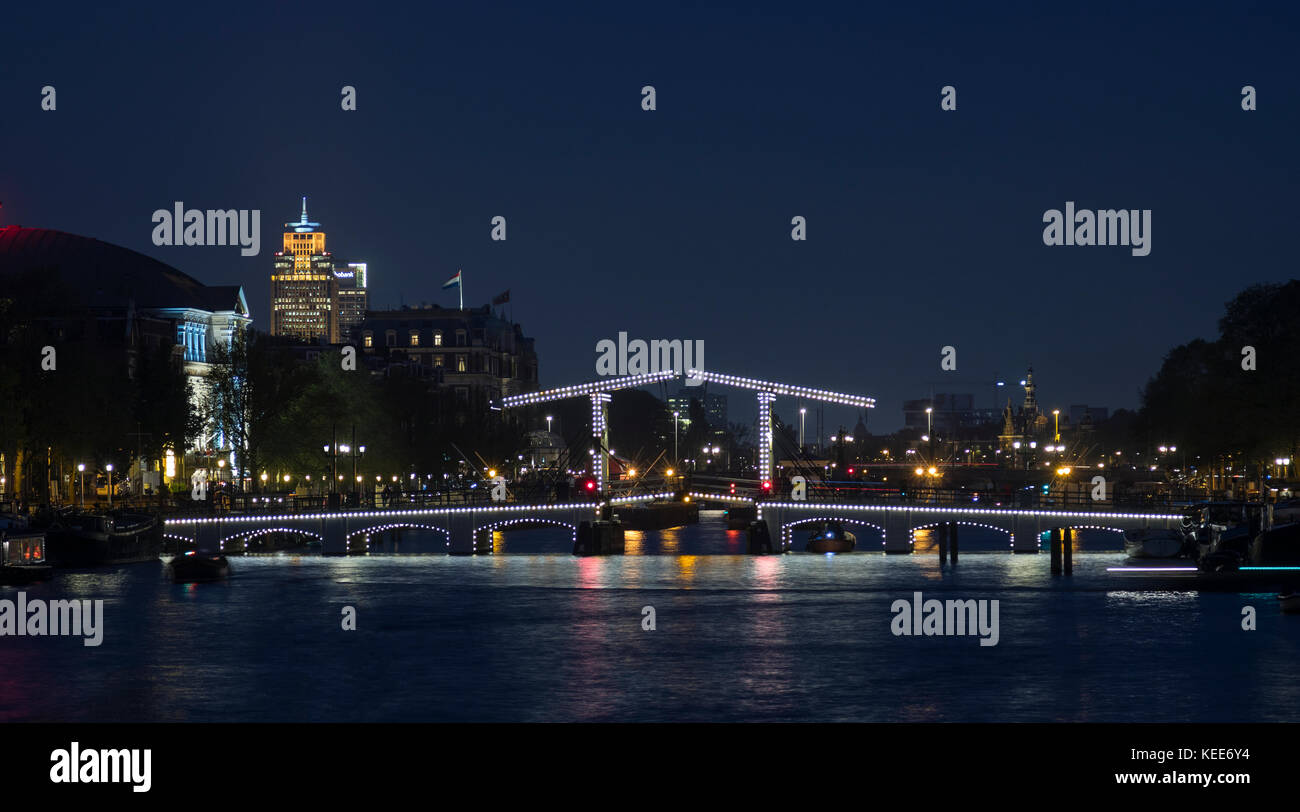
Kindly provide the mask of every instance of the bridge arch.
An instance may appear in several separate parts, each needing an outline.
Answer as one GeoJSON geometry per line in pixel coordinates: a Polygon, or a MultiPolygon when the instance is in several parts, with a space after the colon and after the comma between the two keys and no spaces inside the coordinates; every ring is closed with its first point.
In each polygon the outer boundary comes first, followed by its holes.
{"type": "Polygon", "coordinates": [[[508,528],[517,529],[552,527],[560,527],[569,529],[571,533],[571,541],[576,544],[578,528],[575,524],[558,519],[535,517],[524,517],[498,521],[477,528],[475,532],[476,540],[482,539],[490,549],[493,536],[498,531],[503,531],[508,528]]]}
{"type": "MultiPolygon", "coordinates": [[[[1100,525],[1084,525],[1070,524],[1062,523],[1061,527],[1072,530],[1086,530],[1101,531],[1119,534],[1122,549],[1125,530],[1119,527],[1100,525]]],[[[1044,542],[1048,541],[1051,532],[1050,528],[1037,534],[1036,539],[1041,549],[1044,542]]]]}
{"type": "Polygon", "coordinates": [[[220,548],[223,552],[232,549],[231,544],[237,544],[239,550],[247,550],[249,541],[262,536],[281,533],[310,537],[324,543],[323,535],[298,527],[285,527],[260,528],[238,532],[220,540],[220,548]]]}
{"type": "MultiPolygon", "coordinates": [[[[968,526],[995,531],[1007,535],[1010,549],[1015,549],[1015,535],[1014,531],[1005,527],[980,522],[964,521],[952,522],[959,526],[968,526]]],[[[909,538],[909,545],[915,548],[915,535],[917,531],[936,528],[947,522],[938,521],[916,526],[911,528],[909,538]]]]}
{"type": "Polygon", "coordinates": [[[885,546],[886,530],[881,525],[861,519],[836,516],[820,516],[803,518],[788,522],[782,525],[781,530],[782,539],[787,545],[787,549],[793,549],[794,535],[797,528],[802,525],[823,524],[830,522],[835,522],[845,525],[854,525],[860,527],[868,527],[879,533],[881,544],[885,546]]]}

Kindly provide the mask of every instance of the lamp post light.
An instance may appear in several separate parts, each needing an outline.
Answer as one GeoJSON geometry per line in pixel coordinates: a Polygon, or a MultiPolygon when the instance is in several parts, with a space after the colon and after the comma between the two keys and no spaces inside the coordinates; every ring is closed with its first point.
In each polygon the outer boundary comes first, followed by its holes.
{"type": "Polygon", "coordinates": [[[78,463],[77,468],[79,475],[78,479],[80,498],[80,505],[83,510],[85,505],[84,498],[84,477],[85,465],[82,463],[78,463]]]}
{"type": "Polygon", "coordinates": [[[547,423],[547,430],[548,434],[551,433],[553,416],[548,414],[545,419],[547,423]]]}
{"type": "Polygon", "coordinates": [[[109,509],[112,510],[113,484],[113,471],[114,467],[112,463],[108,463],[106,466],[108,487],[108,501],[109,509]]]}
{"type": "Polygon", "coordinates": [[[1060,409],[1054,409],[1053,412],[1055,422],[1054,437],[1054,441],[1059,443],[1060,439],[1059,426],[1059,421],[1060,409]]]}
{"type": "Polygon", "coordinates": [[[806,407],[800,407],[799,412],[800,416],[799,445],[800,452],[802,453],[805,441],[805,427],[806,407]]]}
{"type": "Polygon", "coordinates": [[[679,466],[680,462],[678,452],[679,417],[680,413],[679,411],[673,411],[674,421],[674,464],[679,466]]]}

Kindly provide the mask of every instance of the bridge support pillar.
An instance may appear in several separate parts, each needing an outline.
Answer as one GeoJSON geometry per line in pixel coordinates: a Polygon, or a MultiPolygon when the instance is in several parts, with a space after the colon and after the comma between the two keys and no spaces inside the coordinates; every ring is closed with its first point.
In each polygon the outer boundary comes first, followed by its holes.
{"type": "Polygon", "coordinates": [[[1012,527],[1013,535],[1011,548],[1013,553],[1038,553],[1040,549],[1039,535],[1041,530],[1040,521],[1036,519],[1017,517],[1012,520],[1012,527]]]}
{"type": "Polygon", "coordinates": [[[322,538],[322,554],[332,556],[348,555],[351,551],[349,545],[347,522],[339,519],[332,520],[322,520],[320,524],[320,534],[322,538]]]}
{"type": "Polygon", "coordinates": [[[489,533],[479,532],[477,525],[477,513],[472,512],[452,513],[448,518],[448,527],[449,543],[448,552],[453,555],[491,554],[492,550],[492,539],[489,533]]]}
{"type": "Polygon", "coordinates": [[[883,516],[881,526],[885,528],[884,537],[884,552],[888,554],[909,554],[913,552],[912,523],[910,514],[904,511],[886,511],[883,516]]]}

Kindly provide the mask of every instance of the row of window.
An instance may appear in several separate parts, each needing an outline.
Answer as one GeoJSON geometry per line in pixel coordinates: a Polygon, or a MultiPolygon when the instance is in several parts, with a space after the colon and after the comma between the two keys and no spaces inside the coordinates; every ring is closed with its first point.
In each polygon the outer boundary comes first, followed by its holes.
{"type": "MultiPolygon", "coordinates": [[[[420,339],[420,330],[409,330],[407,337],[407,346],[416,347],[421,346],[420,339]]],[[[397,347],[397,330],[387,330],[385,334],[385,345],[389,347],[397,347]]],[[[455,346],[466,346],[466,330],[458,329],[455,333],[455,346]]],[[[432,336],[432,346],[437,347],[444,346],[442,330],[434,330],[432,336]]],[[[374,340],[373,331],[366,330],[363,335],[364,346],[370,348],[374,346],[374,340]]]]}

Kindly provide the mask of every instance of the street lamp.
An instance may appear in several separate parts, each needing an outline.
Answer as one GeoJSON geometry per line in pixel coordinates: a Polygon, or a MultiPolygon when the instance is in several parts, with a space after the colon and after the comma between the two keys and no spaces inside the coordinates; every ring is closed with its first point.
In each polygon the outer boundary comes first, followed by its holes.
{"type": "Polygon", "coordinates": [[[85,464],[80,463],[76,466],[79,473],[79,487],[81,507],[84,509],[85,502],[84,501],[84,478],[85,464]]]}
{"type": "Polygon", "coordinates": [[[799,411],[800,417],[799,442],[799,447],[801,454],[804,447],[805,437],[805,427],[806,407],[800,407],[799,411]]]}
{"type": "Polygon", "coordinates": [[[109,509],[112,510],[113,482],[112,474],[114,467],[112,463],[108,463],[106,466],[108,485],[108,501],[109,509]]]}
{"type": "Polygon", "coordinates": [[[678,453],[679,413],[679,411],[673,411],[674,421],[674,458],[675,464],[679,464],[678,453]]]}
{"type": "Polygon", "coordinates": [[[1055,421],[1055,433],[1054,439],[1057,443],[1060,441],[1059,426],[1059,421],[1060,409],[1054,409],[1053,413],[1055,421]]]}
{"type": "Polygon", "coordinates": [[[553,416],[548,414],[545,418],[547,422],[547,430],[548,434],[551,433],[553,416]]]}

